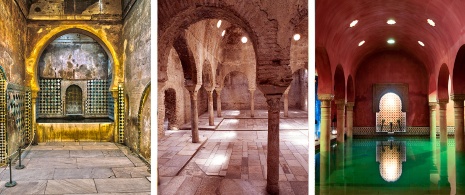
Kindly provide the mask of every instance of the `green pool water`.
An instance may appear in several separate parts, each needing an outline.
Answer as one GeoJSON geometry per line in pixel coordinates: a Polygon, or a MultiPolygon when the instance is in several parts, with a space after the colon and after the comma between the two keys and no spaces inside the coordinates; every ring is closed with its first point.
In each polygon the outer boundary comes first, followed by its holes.
{"type": "Polygon", "coordinates": [[[431,140],[428,138],[403,138],[385,137],[374,139],[358,139],[348,140],[343,144],[336,144],[332,146],[330,153],[317,153],[315,157],[315,194],[407,194],[411,195],[418,194],[465,194],[464,188],[465,186],[465,154],[455,151],[455,143],[453,138],[448,139],[447,144],[441,144],[439,140],[431,140]]]}

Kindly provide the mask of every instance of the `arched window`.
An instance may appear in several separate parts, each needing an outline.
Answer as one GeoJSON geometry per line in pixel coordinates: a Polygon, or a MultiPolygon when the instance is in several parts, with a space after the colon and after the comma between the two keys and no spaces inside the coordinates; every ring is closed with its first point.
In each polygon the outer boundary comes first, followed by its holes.
{"type": "Polygon", "coordinates": [[[69,115],[81,115],[83,114],[82,101],[82,91],[80,87],[76,85],[70,85],[66,90],[66,114],[69,115]]]}
{"type": "Polygon", "coordinates": [[[397,94],[393,93],[386,93],[380,98],[379,107],[379,112],[376,113],[376,132],[389,132],[391,133],[396,132],[406,132],[406,113],[402,111],[402,100],[397,94]]]}

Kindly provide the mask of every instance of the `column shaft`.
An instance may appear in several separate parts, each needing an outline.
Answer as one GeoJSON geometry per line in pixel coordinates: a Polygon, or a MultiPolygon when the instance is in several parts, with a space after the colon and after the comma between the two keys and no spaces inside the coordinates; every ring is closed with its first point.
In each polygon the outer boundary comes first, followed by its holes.
{"type": "Polygon", "coordinates": [[[208,93],[208,104],[209,120],[209,126],[214,126],[214,118],[213,101],[213,91],[207,91],[208,93]]]}
{"type": "Polygon", "coordinates": [[[217,115],[218,117],[222,117],[222,113],[220,112],[222,112],[221,103],[221,90],[217,89],[216,88],[217,98],[217,115]]]}
{"type": "Polygon", "coordinates": [[[447,143],[447,124],[446,111],[447,101],[439,101],[439,112],[440,122],[439,126],[440,130],[440,140],[441,144],[447,143]]]}
{"type": "Polygon", "coordinates": [[[191,102],[191,123],[192,139],[192,143],[198,143],[199,141],[198,122],[198,99],[197,101],[198,95],[197,96],[198,92],[197,90],[191,90],[189,91],[191,102]]]}
{"type": "Polygon", "coordinates": [[[278,180],[279,182],[279,127],[280,101],[282,94],[278,95],[266,95],[267,102],[268,106],[268,132],[267,169],[267,183],[266,190],[271,194],[279,194],[278,180]]]}
{"type": "Polygon", "coordinates": [[[344,135],[345,117],[345,104],[346,104],[345,100],[336,100],[337,110],[337,142],[341,142],[340,143],[344,142],[344,135]]]}
{"type": "Polygon", "coordinates": [[[352,139],[353,135],[353,110],[354,102],[348,102],[347,105],[347,117],[346,115],[347,121],[347,137],[350,139],[352,139]]]}
{"type": "Polygon", "coordinates": [[[430,109],[430,138],[431,140],[435,140],[436,138],[436,109],[437,103],[435,102],[431,102],[429,103],[430,109]]]}
{"type": "Polygon", "coordinates": [[[254,91],[256,90],[252,89],[249,89],[250,95],[250,100],[251,108],[250,113],[251,117],[254,117],[254,91]]]}
{"type": "Polygon", "coordinates": [[[328,152],[330,149],[330,141],[331,121],[331,110],[330,105],[331,107],[331,101],[333,97],[332,95],[328,94],[324,94],[322,95],[318,95],[318,97],[321,102],[321,113],[320,134],[320,152],[328,152]]]}
{"type": "Polygon", "coordinates": [[[289,116],[288,109],[289,104],[288,95],[286,92],[284,95],[284,117],[288,117],[289,116]]]}
{"type": "Polygon", "coordinates": [[[464,103],[465,95],[464,95],[455,94],[451,96],[451,98],[454,102],[454,119],[455,131],[454,135],[455,139],[456,151],[465,151],[464,144],[464,103]]]}

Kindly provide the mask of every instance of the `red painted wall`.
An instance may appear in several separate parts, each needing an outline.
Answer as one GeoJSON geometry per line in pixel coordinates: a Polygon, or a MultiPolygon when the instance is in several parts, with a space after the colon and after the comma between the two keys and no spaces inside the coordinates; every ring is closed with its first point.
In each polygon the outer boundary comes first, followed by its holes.
{"type": "Polygon", "coordinates": [[[409,89],[409,107],[407,113],[407,126],[429,126],[428,90],[428,78],[426,70],[421,62],[400,51],[385,51],[383,52],[374,54],[365,59],[360,65],[357,71],[354,83],[355,87],[354,126],[364,127],[371,126],[375,126],[375,119],[376,115],[373,111],[373,84],[378,83],[408,83],[409,89]]]}

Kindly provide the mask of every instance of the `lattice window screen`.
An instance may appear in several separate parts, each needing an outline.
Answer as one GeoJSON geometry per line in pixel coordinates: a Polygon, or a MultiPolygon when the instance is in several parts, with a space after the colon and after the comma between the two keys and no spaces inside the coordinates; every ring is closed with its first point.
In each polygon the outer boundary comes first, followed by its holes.
{"type": "Polygon", "coordinates": [[[124,141],[124,128],[125,114],[124,116],[125,110],[124,91],[123,85],[121,82],[118,86],[118,127],[119,139],[119,143],[123,143],[124,141]]]}
{"type": "Polygon", "coordinates": [[[406,113],[402,111],[402,103],[400,97],[394,93],[385,93],[380,100],[380,111],[376,113],[376,132],[406,132],[406,113]],[[392,121],[392,130],[390,125],[392,121]],[[384,124],[383,122],[384,119],[384,124]]]}
{"type": "Polygon", "coordinates": [[[91,81],[87,81],[87,93],[86,110],[86,114],[91,115],[108,115],[109,113],[109,102],[108,104],[109,99],[108,96],[110,95],[109,88],[109,84],[108,80],[89,80],[91,81]]]}
{"type": "Polygon", "coordinates": [[[61,95],[61,79],[39,79],[39,85],[41,90],[39,91],[38,96],[38,110],[39,116],[52,115],[62,115],[63,113],[63,109],[61,95]]]}

